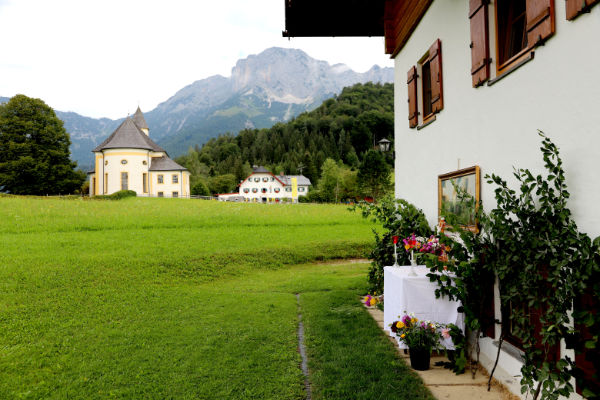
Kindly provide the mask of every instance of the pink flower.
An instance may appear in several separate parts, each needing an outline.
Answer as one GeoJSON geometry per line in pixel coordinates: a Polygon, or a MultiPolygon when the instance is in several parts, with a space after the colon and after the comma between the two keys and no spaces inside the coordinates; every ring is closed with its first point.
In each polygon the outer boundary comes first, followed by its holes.
{"type": "Polygon", "coordinates": [[[450,329],[448,328],[443,328],[441,331],[442,337],[446,339],[449,339],[451,337],[450,334],[450,329]]]}

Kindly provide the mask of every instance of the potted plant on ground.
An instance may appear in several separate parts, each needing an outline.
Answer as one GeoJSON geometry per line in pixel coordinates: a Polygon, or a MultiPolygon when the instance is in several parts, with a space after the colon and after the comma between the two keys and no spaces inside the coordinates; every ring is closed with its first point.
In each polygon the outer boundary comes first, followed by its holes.
{"type": "Polygon", "coordinates": [[[429,321],[421,321],[415,317],[414,313],[409,314],[405,312],[405,314],[400,320],[392,322],[391,329],[398,337],[403,342],[408,346],[410,358],[411,367],[416,370],[429,370],[431,351],[440,347],[441,334],[437,323],[429,321]]]}

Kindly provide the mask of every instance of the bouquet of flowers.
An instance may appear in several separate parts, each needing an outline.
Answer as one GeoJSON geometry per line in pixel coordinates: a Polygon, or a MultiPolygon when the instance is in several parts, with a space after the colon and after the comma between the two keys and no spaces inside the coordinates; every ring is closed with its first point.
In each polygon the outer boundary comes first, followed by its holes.
{"type": "Polygon", "coordinates": [[[377,295],[373,295],[367,294],[369,295],[364,296],[362,300],[362,302],[365,306],[370,307],[375,307],[381,310],[383,310],[384,295],[383,294],[378,296],[377,295]]]}
{"type": "Polygon", "coordinates": [[[423,245],[425,241],[426,240],[422,237],[416,237],[414,233],[401,241],[404,243],[404,247],[406,251],[412,251],[416,250],[418,251],[423,245]]]}
{"type": "Polygon", "coordinates": [[[447,254],[450,250],[450,247],[443,244],[439,240],[436,236],[432,235],[427,239],[420,237],[416,237],[414,233],[407,238],[403,239],[404,247],[406,251],[414,252],[415,250],[419,254],[431,254],[447,259],[447,254]]]}
{"type": "Polygon", "coordinates": [[[363,302],[367,307],[371,307],[376,305],[378,302],[378,301],[377,297],[374,297],[370,295],[368,295],[363,298],[363,302]]]}
{"type": "Polygon", "coordinates": [[[391,325],[391,331],[397,335],[401,341],[405,343],[410,349],[426,349],[428,350],[440,348],[440,339],[442,338],[442,334],[439,329],[442,327],[440,325],[430,321],[421,321],[415,317],[414,313],[406,313],[399,321],[394,321],[391,325]]]}

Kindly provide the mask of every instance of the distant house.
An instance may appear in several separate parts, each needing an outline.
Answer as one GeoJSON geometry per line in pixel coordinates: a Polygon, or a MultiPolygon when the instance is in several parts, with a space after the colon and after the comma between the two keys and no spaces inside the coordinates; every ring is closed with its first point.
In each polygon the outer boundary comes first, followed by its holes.
{"type": "Polygon", "coordinates": [[[275,175],[263,167],[259,166],[254,168],[252,174],[239,184],[239,196],[243,196],[245,201],[256,202],[264,202],[297,201],[298,197],[307,195],[311,184],[310,180],[306,177],[302,175],[275,175]]]}
{"type": "Polygon", "coordinates": [[[172,160],[164,150],[149,138],[149,129],[139,106],[133,118],[127,117],[123,123],[103,142],[93,150],[95,157],[95,169],[89,173],[90,177],[90,196],[109,194],[122,190],[134,190],[138,196],[161,197],[189,197],[189,171],[172,160]]]}

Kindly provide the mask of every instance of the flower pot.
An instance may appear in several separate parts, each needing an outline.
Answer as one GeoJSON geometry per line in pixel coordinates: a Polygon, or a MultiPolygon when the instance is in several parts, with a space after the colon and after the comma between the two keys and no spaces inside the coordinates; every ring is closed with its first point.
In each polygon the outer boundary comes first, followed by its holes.
{"type": "Polygon", "coordinates": [[[431,348],[410,348],[409,352],[411,367],[416,370],[424,371],[429,369],[431,352],[431,348]]]}

